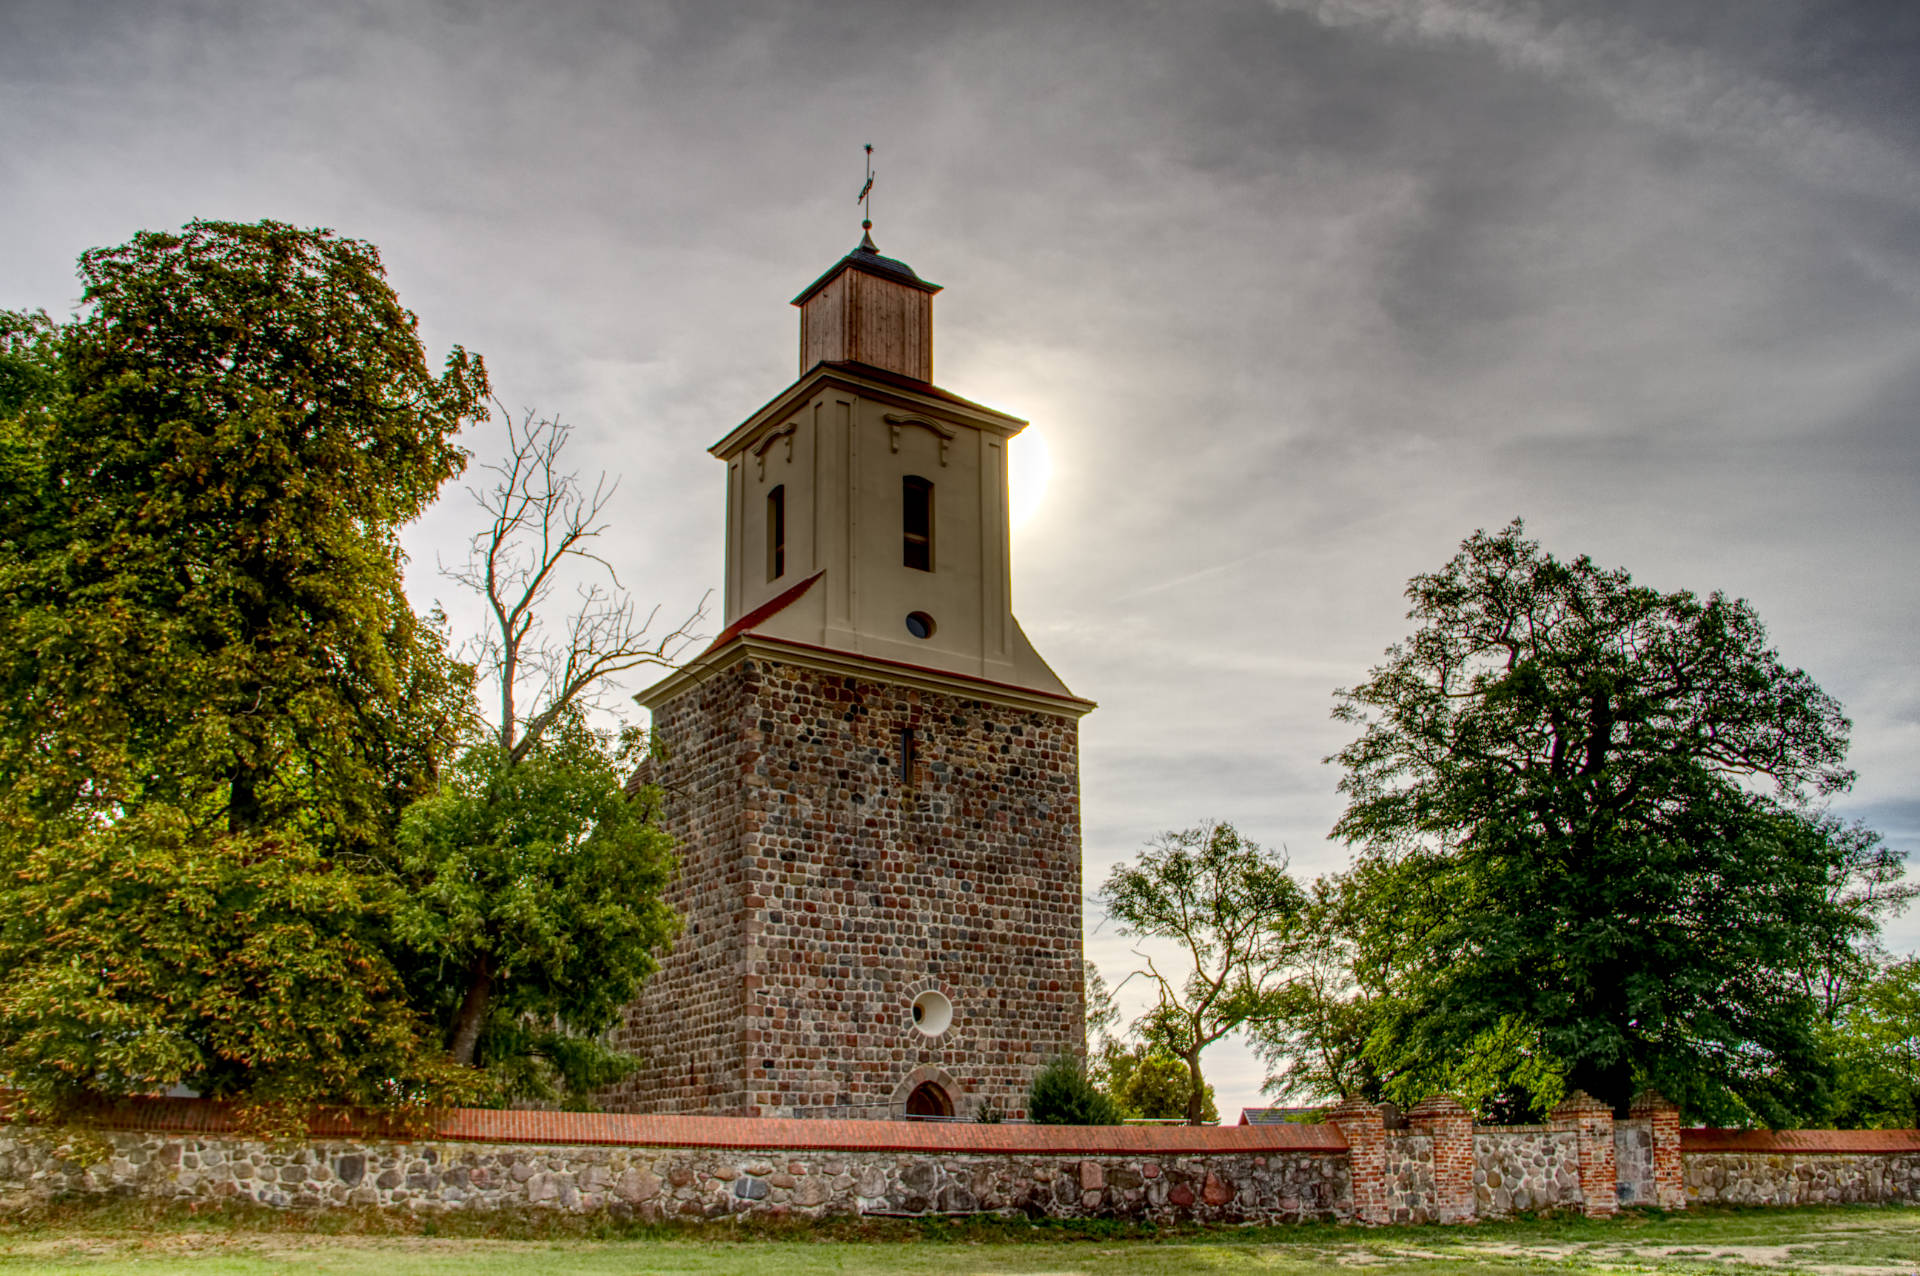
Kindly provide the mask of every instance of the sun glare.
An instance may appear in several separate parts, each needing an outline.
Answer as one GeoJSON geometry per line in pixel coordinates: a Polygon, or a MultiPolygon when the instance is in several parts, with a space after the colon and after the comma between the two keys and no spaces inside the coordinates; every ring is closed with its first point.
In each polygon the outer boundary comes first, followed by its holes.
{"type": "Polygon", "coordinates": [[[1042,504],[1052,469],[1050,453],[1045,437],[1036,427],[1029,426],[1008,443],[1009,520],[1013,527],[1019,527],[1028,521],[1042,504]]]}

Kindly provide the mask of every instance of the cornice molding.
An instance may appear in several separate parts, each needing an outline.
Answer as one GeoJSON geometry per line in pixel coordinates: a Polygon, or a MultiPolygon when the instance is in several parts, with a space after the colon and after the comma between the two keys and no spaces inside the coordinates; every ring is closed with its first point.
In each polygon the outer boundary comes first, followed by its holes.
{"type": "Polygon", "coordinates": [[[933,420],[957,422],[1008,439],[1027,427],[1028,421],[983,406],[966,404],[866,377],[850,369],[822,364],[807,373],[708,449],[711,455],[724,459],[758,442],[760,431],[786,423],[798,406],[824,386],[838,387],[861,397],[888,404],[912,414],[933,420]]]}

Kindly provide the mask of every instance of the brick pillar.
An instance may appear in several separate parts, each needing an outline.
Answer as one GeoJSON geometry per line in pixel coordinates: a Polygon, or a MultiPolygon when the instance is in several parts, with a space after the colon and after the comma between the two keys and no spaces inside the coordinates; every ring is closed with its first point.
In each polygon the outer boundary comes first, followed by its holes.
{"type": "Polygon", "coordinates": [[[1630,1105],[1630,1116],[1648,1119],[1650,1125],[1655,1202],[1662,1209],[1687,1209],[1680,1147],[1679,1108],[1656,1090],[1648,1089],[1635,1096],[1630,1105]]]}
{"type": "Polygon", "coordinates": [[[1618,1199],[1613,1112],[1610,1106],[1594,1099],[1584,1091],[1575,1090],[1550,1114],[1554,1130],[1573,1130],[1577,1136],[1578,1171],[1585,1214],[1589,1217],[1606,1217],[1618,1213],[1618,1199]]]}
{"type": "Polygon", "coordinates": [[[1327,1121],[1338,1127],[1349,1146],[1349,1163],[1354,1221],[1370,1224],[1383,1224],[1390,1221],[1385,1178],[1385,1133],[1378,1107],[1355,1097],[1342,1101],[1327,1113],[1327,1121]]]}
{"type": "Polygon", "coordinates": [[[1438,1222],[1446,1224],[1471,1222],[1475,1214],[1475,1197],[1473,1179],[1475,1156],[1472,1117],[1460,1103],[1448,1096],[1433,1096],[1418,1103],[1406,1114],[1410,1128],[1431,1137],[1432,1166],[1438,1222]]]}

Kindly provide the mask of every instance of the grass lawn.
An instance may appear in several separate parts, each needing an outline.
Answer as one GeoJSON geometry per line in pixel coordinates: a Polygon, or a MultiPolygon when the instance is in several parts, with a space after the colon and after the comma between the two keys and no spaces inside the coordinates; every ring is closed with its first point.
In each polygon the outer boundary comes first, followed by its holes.
{"type": "Polygon", "coordinates": [[[0,1217],[0,1273],[51,1273],[336,1276],[451,1276],[455,1273],[672,1273],[759,1276],[871,1273],[929,1274],[1026,1273],[1065,1276],[1192,1276],[1244,1272],[1283,1276],[1351,1266],[1414,1276],[1448,1273],[1626,1273],[1806,1272],[1920,1276],[1920,1207],[1846,1207],[1632,1215],[1607,1222],[1552,1217],[1458,1228],[1363,1229],[1323,1226],[1265,1229],[1144,1228],[1125,1225],[847,1221],[815,1225],[724,1224],[652,1227],[608,1220],[531,1216],[416,1217],[346,1211],[303,1215],[250,1207],[212,1210],[123,1202],[67,1204],[0,1217]]]}

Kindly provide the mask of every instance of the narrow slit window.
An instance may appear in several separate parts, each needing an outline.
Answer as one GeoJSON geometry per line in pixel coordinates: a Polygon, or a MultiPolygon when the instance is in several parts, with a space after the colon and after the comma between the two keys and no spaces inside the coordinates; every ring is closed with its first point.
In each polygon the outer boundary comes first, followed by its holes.
{"type": "Polygon", "coordinates": [[[916,757],[916,736],[914,728],[901,729],[899,740],[899,779],[904,783],[909,785],[913,782],[916,757]]]}
{"type": "Polygon", "coordinates": [[[933,484],[917,476],[906,476],[903,481],[903,513],[904,565],[909,568],[931,572],[933,568],[933,484]]]}
{"type": "Polygon", "coordinates": [[[767,578],[772,581],[784,575],[786,529],[784,484],[771,489],[767,496],[767,578]]]}

